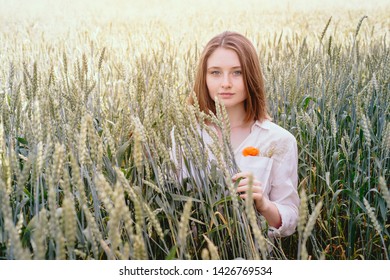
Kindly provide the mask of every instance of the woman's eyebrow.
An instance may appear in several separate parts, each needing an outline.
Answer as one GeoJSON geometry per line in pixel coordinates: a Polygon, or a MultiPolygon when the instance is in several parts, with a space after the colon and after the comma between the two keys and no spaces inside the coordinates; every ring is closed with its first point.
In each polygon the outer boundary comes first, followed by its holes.
{"type": "MultiPolygon", "coordinates": [[[[222,67],[218,66],[211,66],[207,68],[208,70],[211,69],[222,69],[222,67]]],[[[241,66],[234,66],[229,69],[241,69],[241,66]]]]}

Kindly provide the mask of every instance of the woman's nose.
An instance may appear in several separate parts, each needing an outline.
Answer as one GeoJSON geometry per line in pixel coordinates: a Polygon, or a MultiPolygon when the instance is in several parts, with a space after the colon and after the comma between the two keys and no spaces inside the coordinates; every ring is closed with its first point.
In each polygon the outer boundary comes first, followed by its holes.
{"type": "Polygon", "coordinates": [[[232,86],[231,83],[229,75],[225,75],[223,76],[222,85],[221,83],[222,88],[230,88],[232,86]]]}

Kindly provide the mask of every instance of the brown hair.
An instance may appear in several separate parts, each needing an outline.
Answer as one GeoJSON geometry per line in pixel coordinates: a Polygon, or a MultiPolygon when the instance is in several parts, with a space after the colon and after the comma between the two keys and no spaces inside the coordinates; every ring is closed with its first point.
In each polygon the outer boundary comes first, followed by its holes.
{"type": "MultiPolygon", "coordinates": [[[[267,111],[264,82],[259,60],[255,49],[252,43],[247,38],[240,34],[235,32],[226,31],[214,37],[208,42],[201,55],[195,79],[194,87],[194,91],[198,101],[201,111],[208,113],[212,112],[216,114],[215,104],[209,94],[206,82],[207,65],[207,61],[211,54],[218,48],[223,48],[232,50],[236,52],[239,58],[241,66],[245,88],[248,96],[244,103],[246,114],[245,121],[257,120],[262,121],[269,118],[267,111]]],[[[194,101],[190,96],[189,103],[194,105],[194,101]]]]}

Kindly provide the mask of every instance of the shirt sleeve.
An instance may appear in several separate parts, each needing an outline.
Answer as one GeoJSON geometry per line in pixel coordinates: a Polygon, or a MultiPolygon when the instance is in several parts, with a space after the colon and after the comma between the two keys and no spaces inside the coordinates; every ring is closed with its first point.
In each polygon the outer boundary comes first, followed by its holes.
{"type": "Polygon", "coordinates": [[[290,135],[286,140],[288,149],[279,162],[277,162],[271,176],[271,190],[269,196],[270,200],[275,204],[279,211],[282,220],[282,224],[278,229],[270,227],[269,236],[279,237],[288,236],[294,233],[298,222],[298,212],[299,202],[300,202],[297,190],[298,180],[298,160],[297,143],[294,135],[290,135]]]}

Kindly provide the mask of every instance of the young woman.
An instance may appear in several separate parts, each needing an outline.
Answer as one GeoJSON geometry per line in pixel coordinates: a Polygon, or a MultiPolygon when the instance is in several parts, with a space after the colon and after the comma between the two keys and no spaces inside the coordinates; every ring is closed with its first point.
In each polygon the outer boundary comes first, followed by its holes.
{"type": "MultiPolygon", "coordinates": [[[[206,113],[213,112],[215,115],[215,99],[224,104],[230,121],[231,133],[231,141],[234,151],[234,155],[241,172],[232,176],[234,182],[240,178],[237,192],[243,199],[247,198],[248,185],[250,173],[254,176],[252,192],[256,208],[267,221],[271,229],[270,235],[277,236],[287,236],[293,234],[297,225],[299,198],[297,192],[297,167],[298,161],[296,140],[292,134],[272,122],[267,112],[266,99],[263,78],[258,56],[254,47],[248,39],[239,33],[231,32],[224,32],[211,39],[207,44],[201,56],[195,80],[194,90],[201,110],[206,113]]],[[[212,139],[205,139],[206,142],[212,139]]]]}

